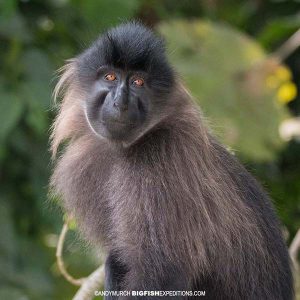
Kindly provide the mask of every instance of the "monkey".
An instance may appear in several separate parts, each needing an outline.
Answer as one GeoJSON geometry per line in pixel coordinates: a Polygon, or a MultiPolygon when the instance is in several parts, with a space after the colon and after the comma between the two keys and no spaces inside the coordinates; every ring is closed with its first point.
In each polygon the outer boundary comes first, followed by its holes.
{"type": "MultiPolygon", "coordinates": [[[[291,269],[287,248],[281,234],[280,225],[270,198],[253,176],[217,140],[207,125],[200,109],[193,98],[184,86],[178,74],[167,58],[165,43],[161,37],[139,22],[127,22],[106,31],[88,48],[65,65],[55,90],[55,97],[62,98],[56,118],[52,125],[51,146],[53,157],[57,156],[50,184],[53,193],[61,197],[64,209],[74,216],[83,237],[97,247],[103,247],[107,254],[105,265],[105,290],[118,291],[192,291],[192,294],[177,293],[175,299],[198,299],[194,291],[205,291],[205,299],[220,300],[291,300],[294,296],[291,269]]],[[[162,299],[161,294],[154,297],[145,294],[141,299],[162,299]]],[[[107,299],[129,299],[121,294],[107,299]]],[[[130,299],[138,298],[131,294],[130,299]]]]}

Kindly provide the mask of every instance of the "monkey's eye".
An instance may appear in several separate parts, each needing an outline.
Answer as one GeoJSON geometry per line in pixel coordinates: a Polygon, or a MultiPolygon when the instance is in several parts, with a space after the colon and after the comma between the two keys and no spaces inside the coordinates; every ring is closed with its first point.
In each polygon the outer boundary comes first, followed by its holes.
{"type": "Polygon", "coordinates": [[[133,80],[133,84],[137,86],[143,86],[144,84],[144,80],[141,78],[137,78],[133,80]]]}
{"type": "Polygon", "coordinates": [[[115,81],[117,78],[115,74],[113,73],[109,73],[104,76],[105,80],[110,81],[115,81]]]}

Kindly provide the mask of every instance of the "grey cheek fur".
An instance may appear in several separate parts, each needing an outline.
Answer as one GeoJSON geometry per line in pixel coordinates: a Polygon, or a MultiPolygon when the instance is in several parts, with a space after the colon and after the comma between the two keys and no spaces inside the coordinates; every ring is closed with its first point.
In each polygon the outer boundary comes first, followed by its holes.
{"type": "Polygon", "coordinates": [[[96,132],[91,124],[87,115],[87,109],[85,104],[83,104],[82,106],[82,110],[83,109],[86,121],[91,131],[98,137],[102,139],[104,139],[104,137],[97,132],[96,132]]]}

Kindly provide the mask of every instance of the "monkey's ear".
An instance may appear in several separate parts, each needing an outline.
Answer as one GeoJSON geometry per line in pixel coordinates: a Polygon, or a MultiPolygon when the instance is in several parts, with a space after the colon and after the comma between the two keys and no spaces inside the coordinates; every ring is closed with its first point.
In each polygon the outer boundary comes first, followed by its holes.
{"type": "Polygon", "coordinates": [[[77,70],[77,59],[71,59],[57,72],[60,74],[60,78],[54,90],[53,95],[55,103],[55,107],[58,108],[58,112],[56,118],[51,127],[51,132],[50,139],[51,145],[50,150],[52,153],[52,158],[55,159],[59,145],[64,141],[73,137],[77,135],[80,130],[80,125],[82,126],[81,117],[80,92],[78,84],[75,79],[77,70]],[[62,101],[58,102],[59,97],[62,101]]]}

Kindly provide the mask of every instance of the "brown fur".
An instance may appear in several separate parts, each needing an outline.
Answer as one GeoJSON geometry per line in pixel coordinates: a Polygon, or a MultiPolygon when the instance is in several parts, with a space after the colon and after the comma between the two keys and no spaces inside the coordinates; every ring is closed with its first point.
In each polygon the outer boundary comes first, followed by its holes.
{"type": "Polygon", "coordinates": [[[55,157],[60,143],[68,140],[68,144],[58,160],[51,182],[53,191],[62,197],[65,209],[74,215],[85,237],[105,247],[108,252],[113,251],[128,268],[123,285],[124,289],[136,289],[135,282],[147,277],[154,287],[163,279],[164,270],[170,266],[174,266],[174,270],[184,273],[187,280],[186,288],[206,289],[207,299],[292,299],[291,277],[286,249],[280,233],[279,226],[268,198],[257,183],[237,161],[233,156],[220,146],[203,125],[201,115],[185,89],[179,83],[170,97],[174,97],[175,104],[168,114],[132,145],[125,147],[96,136],[88,126],[81,104],[85,96],[76,78],[76,60],[72,60],[65,68],[56,90],[56,96],[63,91],[63,100],[52,131],[52,152],[55,157]]]}

